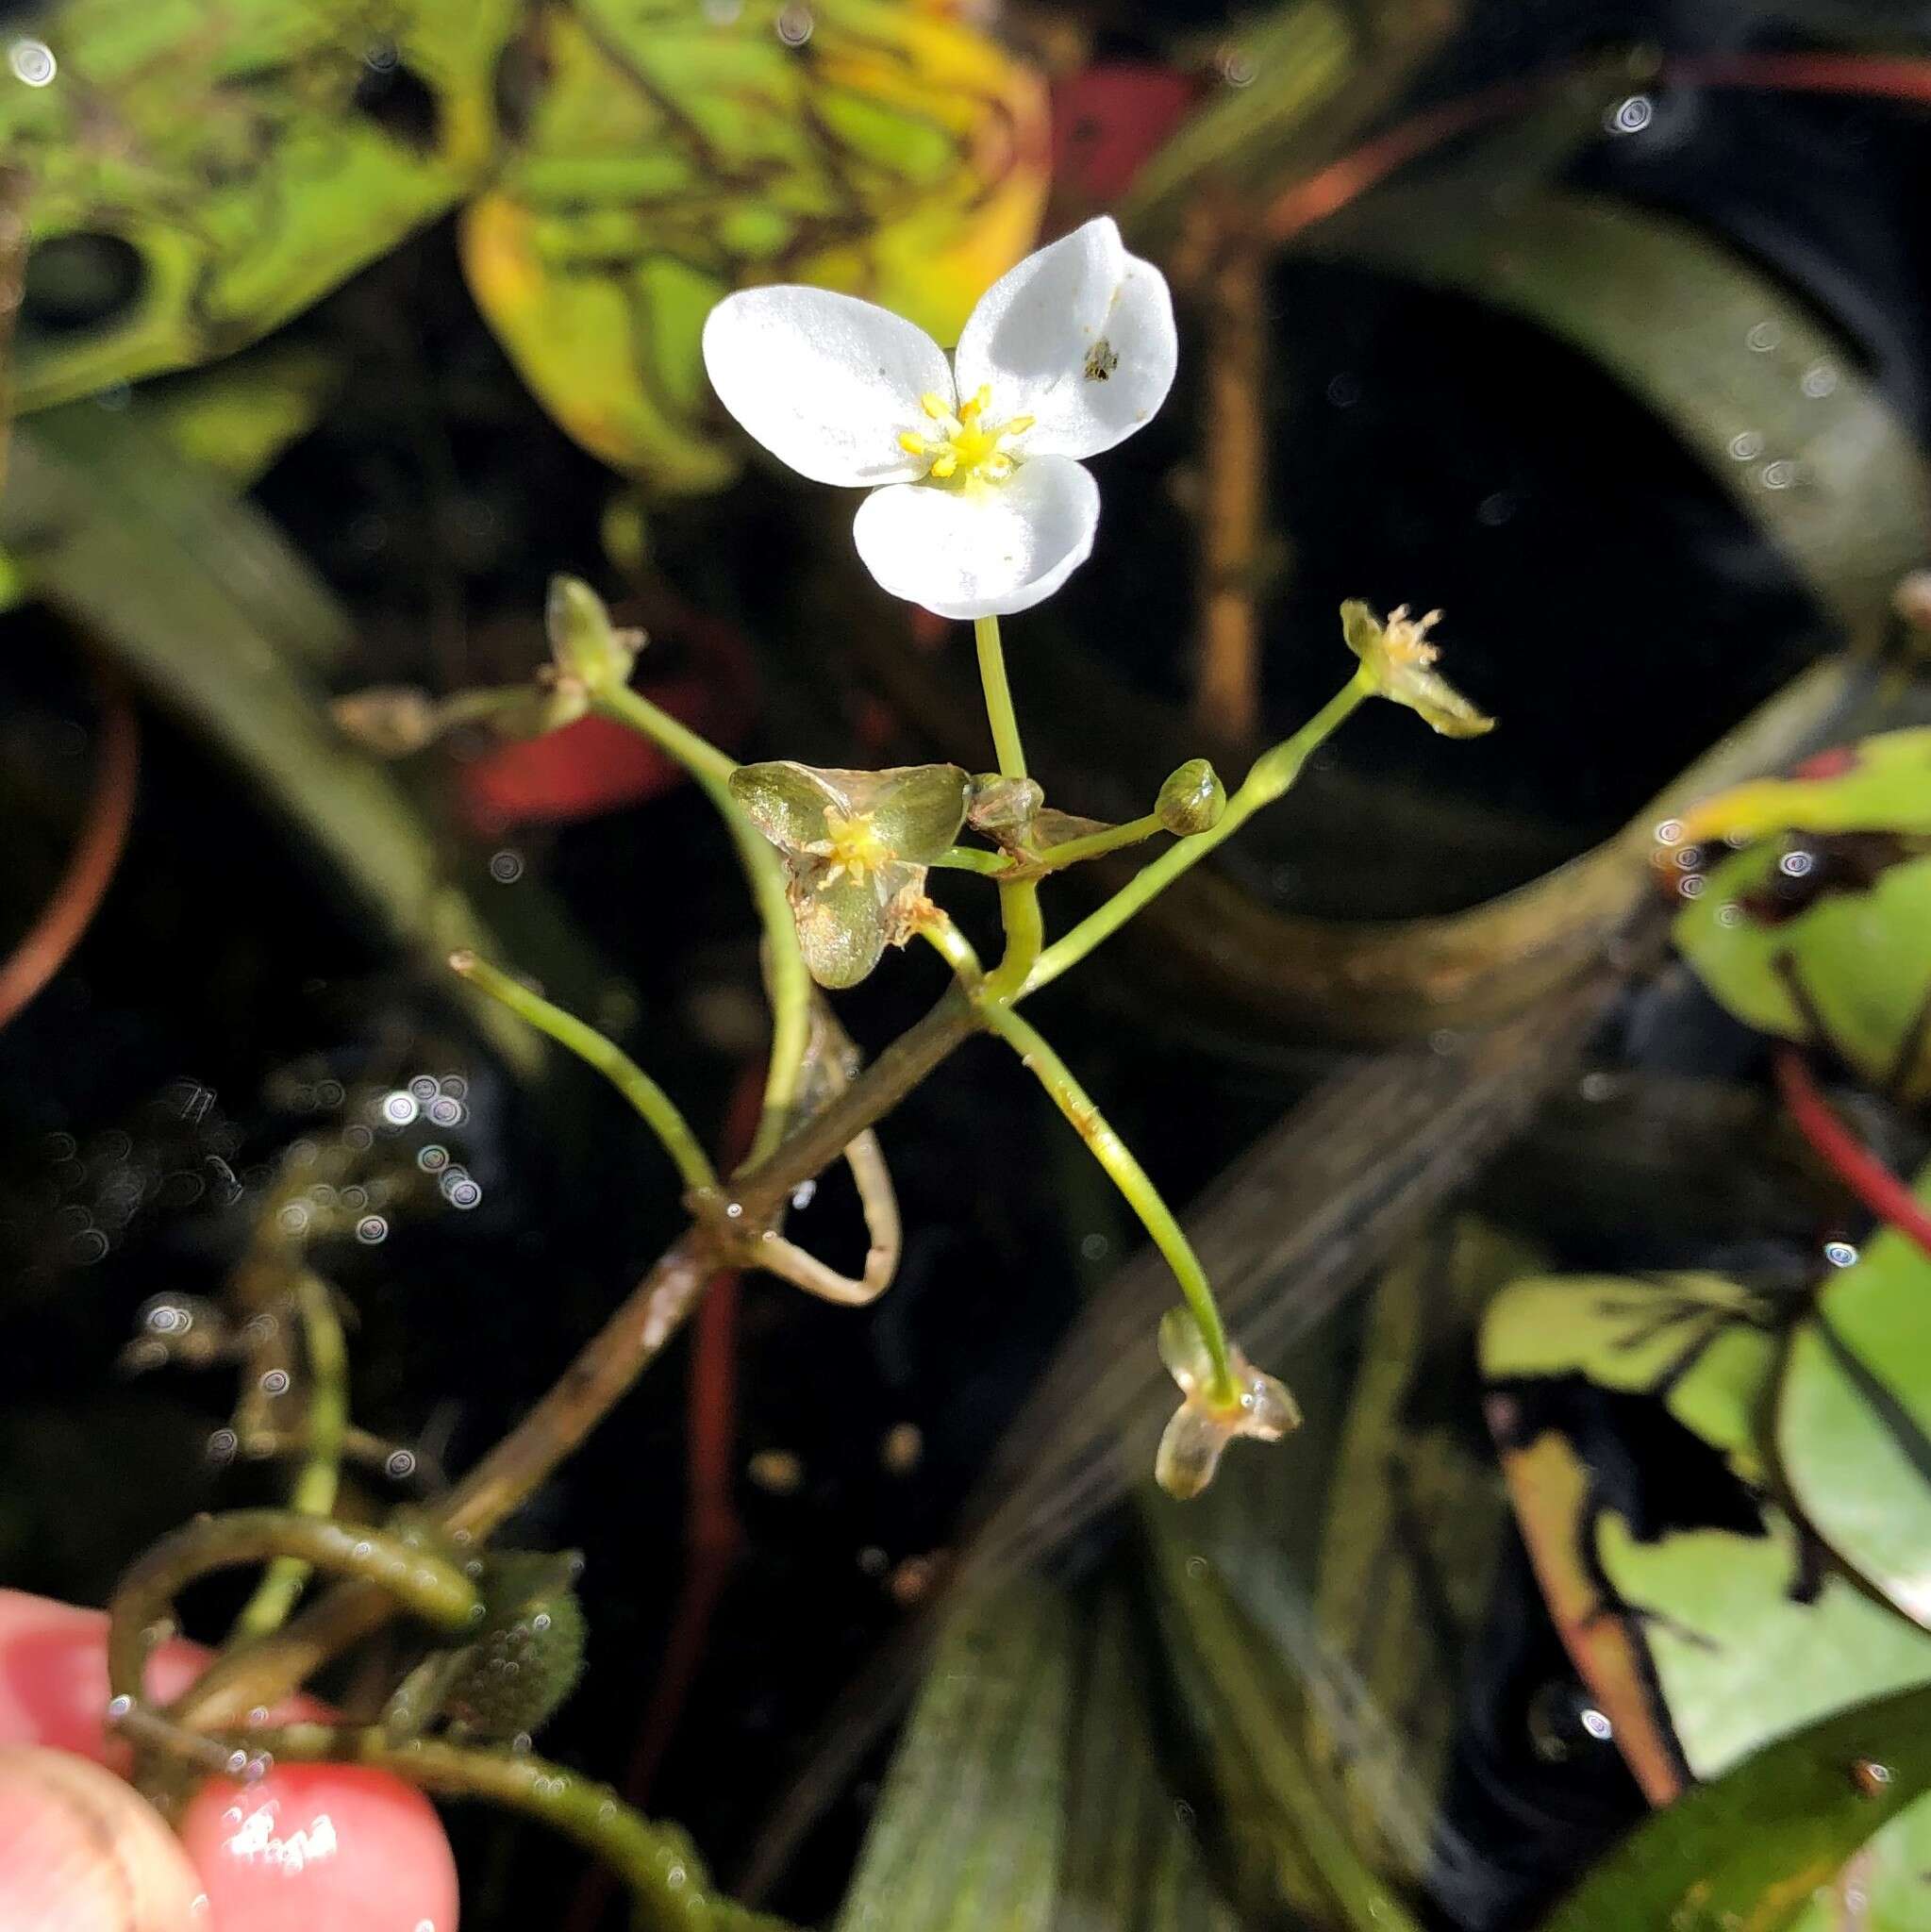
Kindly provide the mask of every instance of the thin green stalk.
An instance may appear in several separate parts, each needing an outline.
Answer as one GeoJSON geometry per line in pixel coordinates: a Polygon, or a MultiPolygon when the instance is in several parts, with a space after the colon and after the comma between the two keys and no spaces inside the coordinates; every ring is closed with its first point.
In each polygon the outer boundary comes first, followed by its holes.
{"type": "Polygon", "coordinates": [[[1007,853],[954,845],[930,862],[937,868],[965,871],[994,876],[1013,869],[1016,861],[1007,853]]]}
{"type": "Polygon", "coordinates": [[[140,1701],[151,1630],[167,1619],[176,1597],[194,1580],[213,1571],[289,1556],[322,1571],[365,1581],[421,1620],[454,1635],[469,1630],[481,1613],[480,1597],[460,1571],[413,1541],[375,1528],[271,1509],[235,1511],[195,1519],[153,1545],[123,1577],[110,1602],[108,1657],[110,1691],[140,1701]]]}
{"type": "Polygon", "coordinates": [[[995,614],[977,618],[974,623],[978,666],[998,769],[1004,777],[1024,779],[1028,774],[1005,664],[999,620],[995,614]]]}
{"type": "Polygon", "coordinates": [[[628,1806],[614,1789],[526,1752],[499,1751],[393,1735],[383,1727],[308,1723],[208,1736],[148,1718],[131,1722],[129,1730],[143,1741],[199,1768],[239,1752],[262,1761],[357,1764],[382,1770],[437,1797],[487,1800],[542,1822],[605,1861],[631,1891],[638,1924],[654,1932],[791,1932],[785,1922],[757,1913],[709,1890],[709,1878],[688,1837],[675,1827],[653,1824],[628,1806]]]}
{"type": "MultiPolygon", "coordinates": [[[[335,1509],[349,1419],[347,1351],[331,1285],[305,1268],[295,1278],[294,1300],[302,1329],[306,1374],[305,1458],[289,1496],[289,1508],[301,1515],[326,1519],[335,1509]]],[[[238,1635],[256,1638],[282,1626],[310,1574],[310,1566],[296,1557],[278,1557],[271,1565],[234,1625],[238,1635]]]]}
{"type": "Polygon", "coordinates": [[[1079,1135],[1131,1208],[1168,1263],[1201,1332],[1214,1370],[1213,1400],[1230,1406],[1240,1399],[1230,1364],[1225,1330],[1207,1274],[1179,1224],[1150,1177],[1060,1058],[1035,1027],[1010,1008],[984,998],[977,1003],[987,1026],[1015,1050],[1079,1135]]]}
{"type": "Polygon", "coordinates": [[[451,969],[602,1074],[620,1091],[653,1132],[674,1162],[688,1191],[705,1191],[717,1186],[716,1173],[696,1136],[666,1091],[609,1039],[474,954],[466,950],[450,955],[451,969]]]}
{"type": "Polygon", "coordinates": [[[812,983],[795,935],[783,867],[775,850],[753,826],[728,791],[735,765],[727,755],[627,687],[612,685],[593,690],[591,702],[598,712],[641,733],[688,769],[721,814],[734,843],[764,932],[768,986],[773,1010],[773,1038],[760,1118],[749,1158],[761,1159],[782,1140],[795,1106],[809,1040],[812,983]]]}
{"type": "Polygon", "coordinates": [[[1116,932],[1179,876],[1225,841],[1257,811],[1282,796],[1297,779],[1307,759],[1376,689],[1364,668],[1298,731],[1259,756],[1214,827],[1185,839],[1143,867],[1133,879],[1041,953],[1022,990],[1033,991],[1059,976],[1116,932]]]}
{"type": "Polygon", "coordinates": [[[1026,986],[1041,956],[1044,941],[1043,916],[1036,880],[1029,879],[999,886],[1000,906],[1006,942],[1001,959],[986,979],[983,990],[985,998],[1005,1004],[1017,997],[1026,986]]]}
{"type": "MultiPolygon", "coordinates": [[[[974,629],[979,673],[999,770],[1004,778],[1024,779],[1028,774],[1006,669],[998,617],[990,615],[975,619],[974,629]]],[[[986,984],[988,996],[1002,1000],[1014,996],[1025,984],[1043,947],[1043,922],[1035,883],[1029,879],[999,885],[1001,914],[1006,939],[1005,954],[986,984]]]]}
{"type": "Polygon", "coordinates": [[[1164,829],[1157,814],[1151,814],[1084,836],[1045,846],[1027,857],[1029,870],[1054,871],[1101,856],[1141,841],[1164,829]]]}
{"type": "Polygon", "coordinates": [[[983,978],[983,970],[975,949],[948,915],[935,908],[919,921],[918,932],[943,958],[960,982],[970,991],[983,978]]]}

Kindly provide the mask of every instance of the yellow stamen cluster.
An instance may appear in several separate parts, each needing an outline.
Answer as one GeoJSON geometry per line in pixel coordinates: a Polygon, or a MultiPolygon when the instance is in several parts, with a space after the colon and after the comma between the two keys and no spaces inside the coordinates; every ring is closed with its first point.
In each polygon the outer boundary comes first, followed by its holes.
{"type": "Polygon", "coordinates": [[[1442,619],[1441,609],[1431,610],[1418,620],[1409,618],[1407,606],[1404,604],[1395,608],[1390,614],[1385,625],[1383,641],[1388,657],[1398,662],[1423,665],[1433,664],[1440,656],[1440,646],[1427,641],[1426,633],[1442,619]]]}
{"type": "Polygon", "coordinates": [[[862,882],[894,861],[895,853],[875,829],[873,814],[860,812],[847,816],[831,808],[825,813],[826,837],[803,847],[807,854],[833,861],[823,882],[829,886],[849,873],[856,882],[862,882]]]}
{"type": "Polygon", "coordinates": [[[935,434],[910,429],[899,435],[899,445],[909,455],[928,461],[927,480],[943,481],[980,479],[998,482],[1011,475],[1018,459],[1001,442],[1031,428],[1036,419],[1031,415],[1018,415],[1000,423],[988,423],[984,416],[991,399],[989,386],[982,386],[974,396],[960,403],[956,414],[938,392],[928,392],[921,397],[921,407],[933,423],[935,434]]]}

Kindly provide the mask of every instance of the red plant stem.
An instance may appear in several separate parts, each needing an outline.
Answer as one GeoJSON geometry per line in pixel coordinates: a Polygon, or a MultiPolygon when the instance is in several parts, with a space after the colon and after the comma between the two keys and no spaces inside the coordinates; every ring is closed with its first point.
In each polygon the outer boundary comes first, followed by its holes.
{"type": "Polygon", "coordinates": [[[1927,1256],[1931,1256],[1931,1214],[1907,1188],[1841,1121],[1821,1092],[1799,1048],[1783,1044],[1773,1056],[1774,1078],[1787,1112],[1810,1147],[1849,1191],[1882,1221],[1910,1238],[1927,1256]]]}
{"type": "MultiPolygon", "coordinates": [[[[734,1503],[737,1324],[741,1276],[737,1271],[722,1271],[711,1278],[695,1320],[687,1408],[687,1463],[686,1568],[653,1690],[641,1721],[621,1789],[626,1803],[641,1809],[686,1707],[704,1654],[715,1608],[744,1539],[734,1503]]],[[[719,1139],[725,1171],[747,1152],[757,1125],[763,1091],[763,1070],[754,1062],[743,1069],[719,1139]]],[[[599,1864],[587,1872],[573,1901],[564,1932],[596,1932],[616,1894],[615,1879],[599,1864]]]]}
{"type": "Polygon", "coordinates": [[[133,812],[139,771],[139,729],[132,701],[120,682],[104,669],[97,671],[95,684],[102,710],[94,778],[82,824],[65,873],[41,914],[0,966],[0,1026],[5,1026],[39,994],[73,952],[95,916],[124,854],[133,812]]]}

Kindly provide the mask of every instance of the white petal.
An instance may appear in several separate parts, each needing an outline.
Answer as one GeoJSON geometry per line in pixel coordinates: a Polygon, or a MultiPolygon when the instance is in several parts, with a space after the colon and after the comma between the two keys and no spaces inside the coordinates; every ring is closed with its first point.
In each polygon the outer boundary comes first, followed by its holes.
{"type": "Polygon", "coordinates": [[[958,392],[969,398],[983,385],[991,390],[990,419],[1033,414],[1038,422],[1014,446],[1025,454],[1087,457],[1109,448],[1141,426],[1161,405],[1174,380],[1178,349],[1171,295],[1163,275],[1152,264],[1126,253],[1111,218],[1100,217],[1024,260],[985,293],[965,326],[955,358],[958,392]]]}
{"type": "Polygon", "coordinates": [[[704,325],[702,343],[707,372],[724,407],[754,438],[791,467],[816,481],[841,485],[880,484],[922,475],[926,463],[905,453],[896,440],[906,430],[930,426],[918,399],[935,391],[951,406],[952,379],[943,352],[920,327],[884,308],[843,294],[788,284],[729,294],[712,309],[704,325]]]}
{"type": "Polygon", "coordinates": [[[977,482],[957,491],[926,483],[895,485],[874,491],[859,508],[853,532],[861,558],[885,590],[945,617],[960,619],[1024,610],[1056,591],[1090,552],[1099,516],[1099,491],[1089,471],[1066,458],[1047,457],[1024,462],[1005,483],[977,482]]]}

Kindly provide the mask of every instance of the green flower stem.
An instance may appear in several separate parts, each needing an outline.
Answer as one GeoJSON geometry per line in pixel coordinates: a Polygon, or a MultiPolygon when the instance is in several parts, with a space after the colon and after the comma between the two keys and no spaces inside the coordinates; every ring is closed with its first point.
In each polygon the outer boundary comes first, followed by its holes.
{"type": "Polygon", "coordinates": [[[1140,842],[1164,829],[1157,814],[1152,814],[1088,835],[1040,848],[1026,858],[1027,870],[1055,871],[1140,842]]]}
{"type": "Polygon", "coordinates": [[[1044,942],[1043,917],[1037,882],[1031,878],[999,885],[999,896],[1006,943],[1000,962],[986,978],[982,990],[983,997],[1003,1003],[1012,1001],[1024,989],[1040,958],[1044,942]]]}
{"type": "Polygon", "coordinates": [[[977,1003],[985,1024],[1017,1052],[1078,1134],[1131,1208],[1168,1263],[1199,1328],[1213,1367],[1212,1400],[1227,1407],[1240,1397],[1231,1369],[1225,1330],[1206,1273],[1179,1224],[1150,1177],[1059,1057],[1036,1029],[1008,1006],[983,996],[977,1003]]]}
{"type": "Polygon", "coordinates": [[[1300,729],[1261,755],[1229,800],[1221,820],[1210,829],[1186,838],[1142,868],[1128,883],[1041,953],[1023,989],[1029,992],[1050,983],[1108,939],[1175,879],[1225,841],[1257,811],[1281,797],[1298,777],[1307,759],[1377,688],[1365,667],[1300,729]]]}
{"type": "Polygon", "coordinates": [[[602,1074],[621,1092],[659,1141],[675,1166],[687,1191],[707,1190],[717,1186],[716,1173],[696,1136],[665,1091],[608,1038],[469,950],[450,955],[451,969],[602,1074]]]}
{"type": "Polygon", "coordinates": [[[773,1016],[773,1038],[761,1114],[749,1158],[757,1161],[772,1152],[785,1134],[796,1102],[809,1036],[812,984],[801,952],[791,910],[784,868],[776,851],[752,825],[728,791],[734,761],[724,753],[625,686],[606,685],[591,693],[594,710],[641,734],[689,770],[723,817],[738,853],[763,929],[773,1016]]]}
{"type": "Polygon", "coordinates": [[[966,871],[995,876],[1013,869],[1015,861],[1008,854],[954,845],[929,862],[937,868],[966,871]]]}
{"type": "MultiPolygon", "coordinates": [[[[1000,904],[1006,944],[1003,958],[985,985],[988,995],[1002,1000],[1014,996],[1025,984],[1043,948],[1043,922],[1035,883],[1028,879],[1000,885],[1000,904]]],[[[979,673],[999,770],[1006,778],[1024,779],[1028,774],[1006,669],[998,617],[987,616],[975,619],[974,629],[979,673]]]]}
{"type": "Polygon", "coordinates": [[[1027,775],[1025,760],[1005,664],[998,616],[983,616],[974,621],[978,666],[998,769],[1004,777],[1023,779],[1027,775]]]}
{"type": "MultiPolygon", "coordinates": [[[[349,1422],[347,1351],[331,1285],[306,1268],[295,1277],[294,1300],[302,1329],[306,1371],[305,1458],[289,1496],[289,1508],[301,1515],[326,1519],[335,1507],[349,1422]]],[[[308,1565],[298,1557],[279,1557],[273,1562],[236,1623],[236,1632],[244,1637],[261,1636],[282,1626],[311,1573],[308,1565]]]]}
{"type": "Polygon", "coordinates": [[[975,987],[984,975],[976,950],[949,916],[935,907],[919,921],[918,932],[943,958],[962,985],[969,990],[975,987]]]}
{"type": "Polygon", "coordinates": [[[675,1828],[654,1824],[626,1805],[613,1789],[530,1754],[463,1747],[438,1740],[391,1739],[381,1727],[306,1724],[237,1732],[222,1742],[280,1761],[353,1763],[378,1768],[439,1797],[484,1799],[541,1821],[604,1860],[629,1890],[636,1908],[636,1924],[656,1932],[785,1932],[784,1922],[752,1911],[710,1890],[708,1877],[690,1841],[675,1828]]]}
{"type": "Polygon", "coordinates": [[[453,1635],[469,1630],[482,1610],[477,1591],[460,1571],[417,1544],[375,1528],[278,1510],[238,1510],[196,1519],[155,1544],[123,1577],[109,1605],[108,1670],[111,1693],[141,1701],[150,1630],[169,1617],[174,1601],[192,1581],[215,1570],[287,1556],[331,1574],[361,1579],[425,1623],[453,1635]]]}

